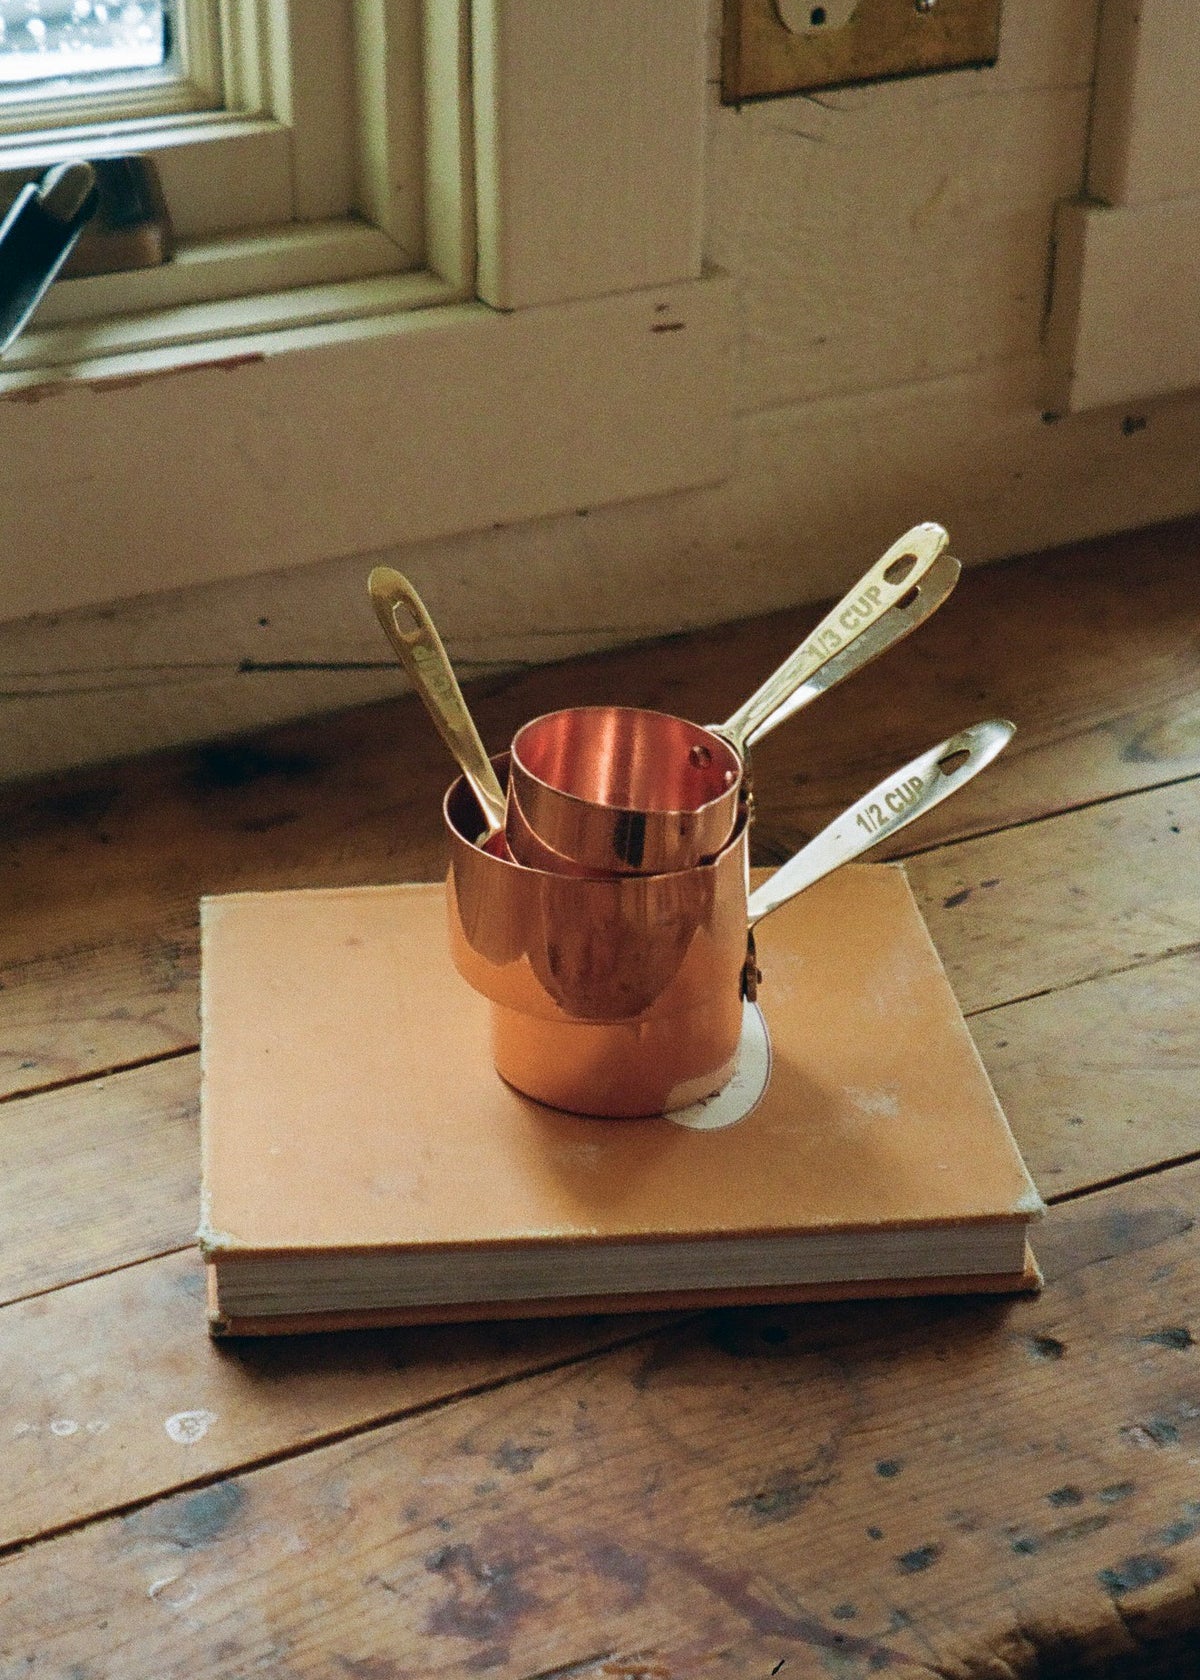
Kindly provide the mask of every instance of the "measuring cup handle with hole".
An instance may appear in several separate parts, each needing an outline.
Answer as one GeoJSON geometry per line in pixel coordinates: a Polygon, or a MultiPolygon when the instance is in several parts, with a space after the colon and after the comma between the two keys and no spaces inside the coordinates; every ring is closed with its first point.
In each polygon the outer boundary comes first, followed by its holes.
{"type": "Polygon", "coordinates": [[[879,845],[961,787],[994,760],[1015,734],[1015,725],[1004,720],[988,720],[962,730],[916,758],[883,781],[839,816],[749,896],[748,913],[749,928],[846,862],[879,845]]]}
{"type": "Polygon", "coordinates": [[[847,644],[791,693],[760,727],[755,739],[775,729],[812,701],[857,672],[907,637],[944,604],[956,585],[962,570],[960,561],[944,552],[917,583],[909,586],[904,595],[877,620],[847,644]]]}
{"type": "Polygon", "coordinates": [[[782,709],[796,691],[835,656],[844,651],[915,587],[944,552],[949,540],[944,527],[928,521],[914,527],[897,540],[812,631],[802,644],[724,724],[712,728],[730,743],[743,761],[751,744],[788,713],[782,709]]]}
{"type": "Polygon", "coordinates": [[[417,689],[440,735],[475,793],[488,826],[482,845],[498,834],[504,825],[505,797],[465,701],[440,636],[418,592],[403,574],[387,566],[374,567],[368,578],[368,588],[377,619],[417,689]]]}

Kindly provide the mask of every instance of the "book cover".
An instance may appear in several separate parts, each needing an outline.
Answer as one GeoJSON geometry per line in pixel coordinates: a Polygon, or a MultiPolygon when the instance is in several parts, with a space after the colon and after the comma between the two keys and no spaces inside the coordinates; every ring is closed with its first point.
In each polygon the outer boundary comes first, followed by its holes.
{"type": "Polygon", "coordinates": [[[233,894],[203,903],[203,1204],[200,1240],[209,1267],[211,1326],[219,1333],[740,1301],[1028,1287],[1037,1282],[1024,1234],[1041,1207],[899,865],[848,865],[759,925],[760,1003],[770,1045],[770,1079],[744,1082],[757,1103],[731,1123],[706,1124],[703,1115],[608,1121],[556,1112],[520,1096],[495,1075],[488,1048],[488,1006],[457,977],[446,951],[444,890],[440,884],[233,894]]]}

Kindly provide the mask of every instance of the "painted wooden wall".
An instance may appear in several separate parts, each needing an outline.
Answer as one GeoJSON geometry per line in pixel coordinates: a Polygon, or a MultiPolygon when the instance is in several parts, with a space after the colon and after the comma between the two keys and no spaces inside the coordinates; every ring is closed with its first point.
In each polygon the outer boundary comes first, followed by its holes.
{"type": "Polygon", "coordinates": [[[1176,515],[1200,508],[1200,397],[1167,398],[1140,409],[1046,419],[1042,341],[1054,206],[1082,190],[1098,0],[1008,0],[997,67],[725,109],[717,105],[715,4],[706,254],[733,277],[737,299],[735,344],[736,450],[725,485],[375,554],[333,555],[318,566],[0,626],[0,774],[16,776],[382,697],[403,687],[368,608],[365,573],[378,558],[403,566],[419,584],[466,676],[816,599],[850,582],[897,533],[921,517],[945,522],[961,557],[970,563],[1176,515]]]}

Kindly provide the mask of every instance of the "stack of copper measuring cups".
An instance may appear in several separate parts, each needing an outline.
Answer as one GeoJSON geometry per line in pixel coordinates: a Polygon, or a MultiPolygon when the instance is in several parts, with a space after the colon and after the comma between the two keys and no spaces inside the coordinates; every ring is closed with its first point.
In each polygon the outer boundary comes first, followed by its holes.
{"type": "Polygon", "coordinates": [[[375,568],[369,584],[377,615],[463,772],[443,801],[451,857],[447,885],[451,955],[459,974],[490,1004],[492,1056],[498,1073],[517,1090],[555,1108],[609,1117],[651,1116],[688,1106],[720,1090],[735,1072],[745,1009],[758,992],[754,925],[833,869],[884,841],[978,773],[1011,739],[1012,725],[998,719],[975,725],[929,749],[857,801],[756,890],[750,891],[749,840],[753,811],[748,754],[753,742],[916,628],[947,598],[960,574],[941,526],[924,523],[902,536],[749,700],[723,724],[704,727],[663,713],[624,706],[574,707],[533,719],[516,732],[509,753],[488,759],[434,626],[411,584],[391,568],[375,568]]]}

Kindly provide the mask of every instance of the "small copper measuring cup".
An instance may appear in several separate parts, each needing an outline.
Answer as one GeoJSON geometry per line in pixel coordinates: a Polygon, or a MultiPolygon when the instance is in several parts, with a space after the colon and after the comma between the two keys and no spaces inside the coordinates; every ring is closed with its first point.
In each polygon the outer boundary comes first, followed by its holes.
{"type": "Polygon", "coordinates": [[[736,749],[713,732],[672,715],[637,708],[609,705],[569,708],[531,720],[514,736],[504,831],[513,856],[523,863],[578,873],[657,873],[687,867],[715,855],[729,838],[736,822],[744,764],[736,749]]]}
{"type": "Polygon", "coordinates": [[[1012,724],[995,719],[963,730],[910,762],[850,807],[753,893],[748,892],[748,839],[744,812],[732,837],[712,861],[669,874],[599,878],[560,875],[528,868],[477,847],[485,822],[464,780],[450,787],[444,809],[452,856],[447,885],[451,957],[462,978],[491,1002],[492,1057],[500,1075],[521,1092],[554,1107],[611,1118],[668,1112],[718,1091],[733,1073],[745,999],[754,999],[758,978],[753,942],[755,924],[837,867],[878,845],[970,780],[1000,752],[1014,733],[1012,724]]]}
{"type": "MultiPolygon", "coordinates": [[[[530,721],[514,735],[505,822],[508,849],[519,862],[591,874],[664,872],[692,866],[715,854],[733,832],[741,801],[749,745],[804,703],[795,697],[835,656],[842,655],[844,675],[859,667],[852,650],[894,607],[919,604],[921,581],[943,554],[949,537],[941,526],[928,523],[914,527],[894,544],[800,646],[724,724],[705,728],[661,712],[616,706],[569,708],[530,721]]],[[[928,606],[909,621],[898,615],[870,645],[869,659],[902,636],[932,609],[928,606]]],[[[947,582],[940,579],[934,606],[944,599],[957,576],[957,562],[947,582]]]]}

